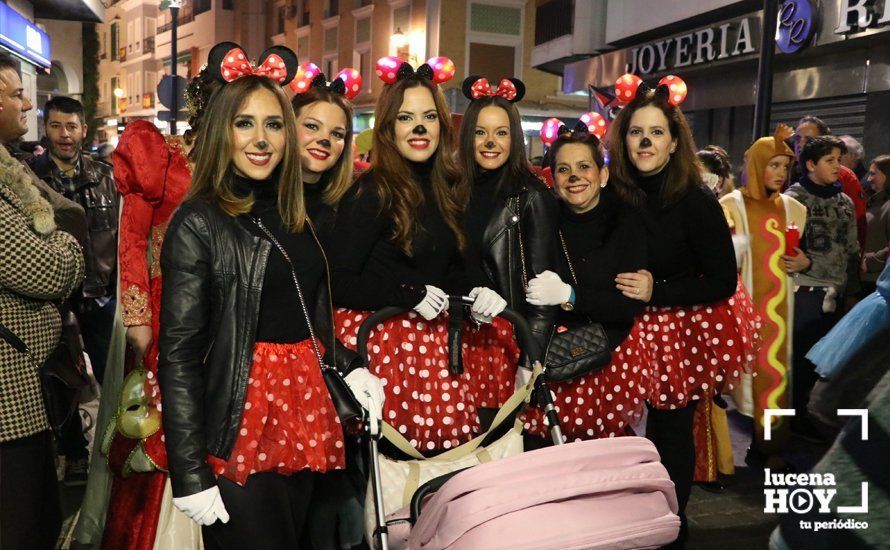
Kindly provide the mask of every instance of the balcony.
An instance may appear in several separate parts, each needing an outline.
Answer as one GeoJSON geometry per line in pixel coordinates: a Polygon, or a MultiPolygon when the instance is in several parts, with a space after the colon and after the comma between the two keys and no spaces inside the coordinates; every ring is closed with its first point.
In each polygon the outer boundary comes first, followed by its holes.
{"type": "Polygon", "coordinates": [[[608,3],[600,0],[550,0],[537,6],[535,13],[535,44],[532,49],[531,64],[537,69],[553,74],[562,75],[566,64],[585,59],[602,51],[613,49],[606,43],[605,25],[608,3]]]}
{"type": "Polygon", "coordinates": [[[143,39],[143,53],[153,53],[155,49],[155,37],[154,36],[143,39]]]}
{"type": "MultiPolygon", "coordinates": [[[[193,21],[195,17],[194,12],[192,7],[184,7],[180,9],[178,16],[178,23],[180,26],[193,21]]],[[[159,34],[168,31],[172,29],[172,20],[157,28],[156,34],[159,34]]]]}
{"type": "Polygon", "coordinates": [[[127,48],[125,47],[120,47],[119,49],[117,61],[121,62],[126,61],[127,55],[127,48]]]}
{"type": "Polygon", "coordinates": [[[151,109],[155,107],[155,94],[151,92],[143,93],[142,100],[142,109],[151,109]]]}
{"type": "Polygon", "coordinates": [[[537,7],[535,15],[535,45],[537,46],[566,35],[571,35],[573,31],[574,0],[551,0],[537,7]]]}

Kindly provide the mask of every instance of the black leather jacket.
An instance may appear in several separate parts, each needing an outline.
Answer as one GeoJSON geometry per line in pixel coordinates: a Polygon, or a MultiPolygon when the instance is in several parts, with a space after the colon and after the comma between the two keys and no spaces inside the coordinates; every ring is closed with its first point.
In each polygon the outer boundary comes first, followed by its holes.
{"type": "Polygon", "coordinates": [[[88,241],[84,249],[86,264],[82,295],[86,298],[95,298],[107,296],[115,297],[116,285],[118,222],[120,196],[114,182],[112,166],[91,159],[81,154],[80,170],[73,182],[74,186],[73,190],[66,188],[48,151],[29,160],[30,167],[37,176],[48,184],[57,192],[82,206],[85,210],[88,226],[88,241]]]}
{"type": "Polygon", "coordinates": [[[542,346],[546,343],[555,320],[558,308],[554,306],[533,306],[527,303],[525,297],[526,276],[528,280],[547,270],[558,273],[559,261],[557,237],[558,219],[558,204],[554,195],[540,180],[530,176],[523,184],[515,187],[492,216],[484,232],[482,256],[482,266],[489,278],[497,284],[497,291],[506,299],[510,308],[524,315],[542,346]],[[525,274],[523,274],[521,256],[525,258],[525,274]],[[520,229],[522,249],[520,251],[520,229]]]}
{"type": "MultiPolygon", "coordinates": [[[[159,381],[163,402],[162,414],[169,468],[174,497],[186,496],[212,487],[217,482],[206,460],[208,454],[228,460],[240,427],[253,355],[254,338],[259,315],[260,298],[271,243],[252,234],[218,207],[200,200],[190,200],[183,203],[173,217],[166,232],[161,254],[162,292],[159,347],[159,381]]],[[[312,320],[315,331],[327,351],[325,360],[345,374],[361,365],[360,356],[342,346],[334,337],[328,277],[324,277],[312,320]]]]}

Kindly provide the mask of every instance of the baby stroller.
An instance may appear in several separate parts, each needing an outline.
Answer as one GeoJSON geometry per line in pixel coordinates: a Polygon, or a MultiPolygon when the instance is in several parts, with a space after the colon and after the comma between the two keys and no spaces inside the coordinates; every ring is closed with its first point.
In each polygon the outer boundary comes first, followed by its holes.
{"type": "MultiPolygon", "coordinates": [[[[541,352],[524,317],[508,309],[499,315],[512,323],[521,346],[533,367],[533,376],[527,385],[517,391],[499,411],[489,430],[469,442],[434,458],[427,458],[412,448],[397,431],[384,423],[370,439],[370,477],[366,512],[369,543],[383,550],[407,548],[413,550],[464,549],[527,549],[656,548],[676,540],[680,525],[674,488],[653,444],[645,438],[629,437],[564,444],[559,422],[543,370],[541,352]],[[522,453],[519,421],[503,436],[501,428],[533,394],[544,411],[555,446],[522,453]],[[381,436],[414,459],[405,461],[382,456],[378,444],[381,436]],[[396,486],[395,496],[385,490],[396,486]]],[[[405,312],[400,308],[384,308],[365,319],[357,336],[357,349],[367,357],[367,341],[372,328],[387,318],[405,312]]],[[[450,303],[470,306],[472,299],[452,295],[450,303]]]]}

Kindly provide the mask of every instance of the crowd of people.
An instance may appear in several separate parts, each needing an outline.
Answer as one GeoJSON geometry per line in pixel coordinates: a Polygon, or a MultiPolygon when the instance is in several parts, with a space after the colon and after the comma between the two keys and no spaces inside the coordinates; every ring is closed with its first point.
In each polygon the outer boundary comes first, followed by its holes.
{"type": "MultiPolygon", "coordinates": [[[[822,437],[808,415],[808,397],[821,376],[808,353],[859,299],[872,296],[890,253],[889,155],[866,162],[862,148],[851,136],[833,137],[824,122],[810,115],[752,143],[737,181],[727,152],[715,144],[698,151],[680,103],[665,86],[640,85],[611,123],[608,134],[584,121],[557,129],[539,169],[529,162],[517,104],[525,94],[522,81],[469,76],[461,86],[470,103],[457,129],[440,87],[455,75],[452,61],[439,56],[416,68],[396,58],[384,58],[376,69],[385,86],[376,107],[370,166],[353,158],[352,100],[362,85],[351,68],[328,76],[282,47],[269,48],[253,64],[238,44],[221,43],[188,86],[189,132],[167,137],[146,120],[128,123],[109,165],[82,152],[87,126],[79,101],[53,97],[43,108],[47,150],[33,157],[17,148],[29,109],[15,61],[0,55],[0,164],[0,323],[30,350],[0,340],[0,546],[53,548],[62,523],[54,462],[57,451],[66,457],[66,482],[89,481],[73,539],[87,546],[110,548],[360,548],[365,459],[325,379],[334,368],[368,416],[388,423],[418,450],[429,455],[455,448],[487,429],[498,410],[531,376],[531,362],[500,315],[507,307],[526,318],[542,350],[555,333],[594,323],[605,333],[608,363],[549,384],[566,441],[633,435],[642,422],[676,488],[682,526],[677,547],[688,537],[685,509],[695,480],[719,490],[718,472],[731,473],[724,395],[755,422],[747,464],[794,472],[786,453],[790,433],[822,437]],[[37,366],[59,346],[71,312],[103,395],[91,462],[78,413],[57,421],[45,408],[37,366]],[[391,305],[404,310],[372,328],[366,363],[356,348],[358,327],[372,312],[391,305]],[[775,418],[765,439],[764,409],[796,408],[795,422],[775,418]],[[469,316],[463,319],[454,295],[470,297],[469,316]]],[[[543,413],[534,407],[521,411],[527,450],[550,445],[543,413]]]]}

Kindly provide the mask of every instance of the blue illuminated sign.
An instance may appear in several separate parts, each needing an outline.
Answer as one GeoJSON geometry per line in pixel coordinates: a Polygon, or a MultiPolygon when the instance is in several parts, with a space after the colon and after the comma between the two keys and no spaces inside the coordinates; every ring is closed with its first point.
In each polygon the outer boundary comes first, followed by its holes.
{"type": "Polygon", "coordinates": [[[41,67],[49,68],[51,64],[50,53],[50,40],[47,34],[16,11],[5,4],[0,3],[0,45],[24,59],[41,67]]]}
{"type": "Polygon", "coordinates": [[[780,51],[791,54],[800,51],[809,45],[816,28],[815,13],[810,2],[806,0],[786,0],[780,7],[779,12],[776,36],[776,45],[780,51]]]}

